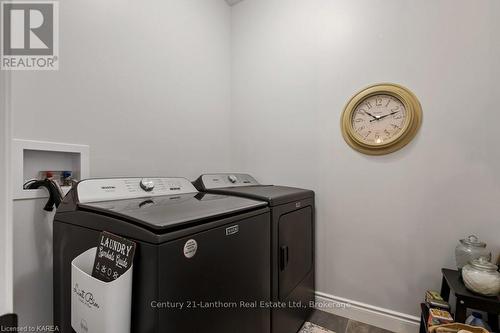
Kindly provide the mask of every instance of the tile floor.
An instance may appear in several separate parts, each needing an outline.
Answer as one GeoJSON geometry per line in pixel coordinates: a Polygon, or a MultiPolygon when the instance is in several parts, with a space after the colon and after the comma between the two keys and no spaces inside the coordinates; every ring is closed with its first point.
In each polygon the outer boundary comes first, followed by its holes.
{"type": "Polygon", "coordinates": [[[321,311],[315,310],[309,320],[310,322],[328,329],[333,331],[336,333],[392,333],[392,332],[376,327],[372,326],[345,318],[321,311]]]}

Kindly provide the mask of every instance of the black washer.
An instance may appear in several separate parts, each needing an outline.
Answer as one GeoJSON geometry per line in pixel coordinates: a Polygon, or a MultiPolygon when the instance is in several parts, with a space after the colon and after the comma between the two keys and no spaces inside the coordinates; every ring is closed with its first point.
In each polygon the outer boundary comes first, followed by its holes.
{"type": "Polygon", "coordinates": [[[136,178],[83,180],[66,197],[55,216],[53,236],[54,240],[53,260],[54,264],[54,321],[61,333],[74,333],[72,326],[71,300],[73,292],[71,281],[71,262],[78,255],[97,245],[100,232],[107,231],[134,241],[137,245],[134,263],[132,290],[131,333],[155,333],[164,332],[187,333],[201,332],[214,333],[270,333],[270,309],[240,307],[240,301],[254,302],[271,299],[271,288],[268,283],[270,274],[270,249],[269,208],[261,201],[214,194],[199,193],[189,181],[183,178],[154,178],[143,180],[136,178]],[[185,245],[194,242],[198,243],[196,253],[191,256],[186,256],[185,245]],[[159,308],[151,302],[181,304],[183,308],[159,308]],[[146,189],[139,184],[144,182],[150,186],[146,189]]]}

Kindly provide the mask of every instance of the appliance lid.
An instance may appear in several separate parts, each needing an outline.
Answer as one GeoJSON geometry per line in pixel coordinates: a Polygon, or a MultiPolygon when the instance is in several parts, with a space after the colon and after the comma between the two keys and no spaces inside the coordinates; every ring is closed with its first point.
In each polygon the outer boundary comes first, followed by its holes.
{"type": "Polygon", "coordinates": [[[285,186],[267,185],[260,185],[251,175],[237,174],[208,174],[200,176],[194,183],[199,190],[206,191],[210,193],[214,193],[237,196],[259,200],[263,200],[268,202],[270,206],[275,206],[314,197],[314,192],[311,190],[285,186]]]}
{"type": "Polygon", "coordinates": [[[234,214],[252,209],[266,206],[266,203],[248,199],[213,194],[199,193],[189,193],[185,194],[153,197],[149,198],[139,198],[79,204],[79,207],[83,209],[114,216],[114,217],[129,220],[148,228],[158,230],[169,229],[177,227],[181,225],[198,222],[234,214]]]}
{"type": "Polygon", "coordinates": [[[80,182],[76,188],[78,200],[77,204],[80,209],[108,215],[121,219],[131,221],[136,224],[159,231],[174,228],[184,224],[193,223],[230,215],[249,210],[267,206],[266,202],[257,201],[249,199],[212,194],[199,193],[186,178],[117,178],[115,179],[93,179],[80,182]]]}

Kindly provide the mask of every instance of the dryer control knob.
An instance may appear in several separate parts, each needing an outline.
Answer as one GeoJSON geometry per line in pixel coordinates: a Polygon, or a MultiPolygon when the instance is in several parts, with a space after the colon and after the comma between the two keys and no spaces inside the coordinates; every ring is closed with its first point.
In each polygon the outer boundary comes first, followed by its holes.
{"type": "Polygon", "coordinates": [[[236,183],[237,181],[237,177],[234,175],[230,175],[229,174],[228,179],[231,183],[236,183]]]}
{"type": "Polygon", "coordinates": [[[149,192],[153,190],[155,186],[154,182],[152,180],[148,179],[145,178],[140,181],[140,186],[144,191],[149,192]]]}

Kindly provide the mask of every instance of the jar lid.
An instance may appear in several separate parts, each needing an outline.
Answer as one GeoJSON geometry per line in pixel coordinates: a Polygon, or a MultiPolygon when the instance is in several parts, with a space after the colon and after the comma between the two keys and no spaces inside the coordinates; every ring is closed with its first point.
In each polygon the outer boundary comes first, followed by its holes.
{"type": "Polygon", "coordinates": [[[479,257],[481,258],[474,259],[470,262],[471,266],[478,269],[488,271],[496,271],[498,270],[498,266],[490,262],[487,257],[479,257]]]}
{"type": "Polygon", "coordinates": [[[460,241],[461,243],[466,245],[469,246],[485,248],[486,247],[486,243],[482,242],[479,241],[478,237],[474,235],[471,235],[464,239],[461,239],[460,241]]]}

